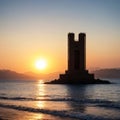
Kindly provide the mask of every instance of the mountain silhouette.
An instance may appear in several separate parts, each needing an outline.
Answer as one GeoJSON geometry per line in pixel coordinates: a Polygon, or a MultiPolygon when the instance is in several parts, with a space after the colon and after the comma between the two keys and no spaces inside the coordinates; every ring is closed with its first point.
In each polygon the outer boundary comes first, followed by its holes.
{"type": "MultiPolygon", "coordinates": [[[[60,72],[56,72],[47,74],[36,73],[32,72],[19,73],[12,70],[5,69],[1,69],[0,72],[0,80],[5,80],[3,79],[7,80],[5,79],[10,80],[19,80],[17,79],[24,80],[33,80],[44,79],[49,81],[50,80],[58,77],[59,73],[60,72]]],[[[104,69],[100,69],[92,71],[90,72],[93,73],[94,73],[96,78],[120,78],[120,68],[106,68],[104,69]]]]}
{"type": "Polygon", "coordinates": [[[96,78],[120,78],[120,68],[104,68],[106,69],[101,69],[93,71],[93,73],[94,73],[96,78]]]}
{"type": "Polygon", "coordinates": [[[14,71],[10,70],[3,69],[5,70],[0,70],[0,81],[1,79],[4,80],[18,80],[16,79],[25,80],[30,80],[35,79],[35,77],[27,75],[22,73],[18,73],[14,71]]]}
{"type": "Polygon", "coordinates": [[[15,71],[7,69],[1,69],[0,72],[0,80],[19,80],[17,79],[22,80],[40,80],[38,79],[48,80],[48,81],[57,77],[58,77],[58,74],[60,73],[56,72],[47,74],[40,73],[28,72],[23,73],[19,73],[15,71]]]}

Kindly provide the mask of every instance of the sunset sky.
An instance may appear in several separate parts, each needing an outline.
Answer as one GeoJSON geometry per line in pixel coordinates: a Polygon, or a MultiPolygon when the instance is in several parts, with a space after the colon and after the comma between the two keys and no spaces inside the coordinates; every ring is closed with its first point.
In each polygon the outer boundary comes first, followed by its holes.
{"type": "Polygon", "coordinates": [[[87,37],[87,68],[94,68],[98,67],[103,68],[111,68],[120,67],[120,0],[0,0],[0,69],[9,69],[14,70],[18,72],[24,72],[31,71],[35,72],[38,71],[35,67],[35,61],[41,58],[47,60],[47,66],[45,70],[39,72],[49,73],[56,72],[64,72],[67,68],[67,34],[70,32],[74,32],[76,36],[75,37],[77,41],[79,32],[85,32],[87,37]]]}

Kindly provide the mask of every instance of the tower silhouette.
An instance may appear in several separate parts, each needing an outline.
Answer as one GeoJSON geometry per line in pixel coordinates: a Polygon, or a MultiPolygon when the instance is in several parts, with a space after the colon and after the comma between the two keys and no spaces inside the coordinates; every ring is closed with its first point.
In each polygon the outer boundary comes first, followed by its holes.
{"type": "Polygon", "coordinates": [[[110,83],[107,81],[105,81],[97,79],[94,78],[94,74],[92,74],[88,73],[88,70],[86,70],[86,34],[84,33],[79,33],[78,38],[77,42],[76,40],[75,42],[74,33],[68,33],[68,70],[65,71],[65,74],[61,74],[59,75],[59,79],[57,80],[52,81],[49,83],[58,84],[86,84],[103,83],[110,83]]]}
{"type": "Polygon", "coordinates": [[[68,71],[71,72],[80,71],[84,71],[86,68],[86,43],[85,45],[86,41],[86,37],[85,33],[80,33],[79,36],[79,40],[77,41],[74,40],[74,33],[69,33],[68,36],[68,71]]]}

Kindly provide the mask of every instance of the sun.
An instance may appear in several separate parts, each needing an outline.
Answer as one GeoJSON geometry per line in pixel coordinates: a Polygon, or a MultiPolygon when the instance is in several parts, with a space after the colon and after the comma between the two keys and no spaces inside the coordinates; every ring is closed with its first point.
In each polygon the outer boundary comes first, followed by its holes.
{"type": "Polygon", "coordinates": [[[35,67],[38,69],[42,70],[46,68],[47,67],[47,63],[45,59],[40,59],[35,62],[35,67]]]}

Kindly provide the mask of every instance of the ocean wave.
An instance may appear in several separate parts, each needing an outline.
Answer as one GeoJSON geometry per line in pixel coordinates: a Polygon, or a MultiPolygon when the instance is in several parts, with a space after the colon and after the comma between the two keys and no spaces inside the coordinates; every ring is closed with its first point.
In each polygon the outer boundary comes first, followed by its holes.
{"type": "Polygon", "coordinates": [[[17,100],[30,101],[59,101],[57,102],[61,101],[59,102],[64,101],[62,102],[67,101],[75,102],[86,103],[112,103],[112,101],[103,100],[97,99],[86,99],[80,98],[82,99],[68,98],[51,98],[53,97],[49,98],[36,98],[22,97],[10,97],[0,96],[0,99],[9,100],[17,100]]]}
{"type": "MultiPolygon", "coordinates": [[[[99,116],[91,115],[83,113],[70,111],[61,111],[55,110],[41,109],[29,107],[22,106],[12,105],[4,104],[0,103],[0,107],[13,109],[23,111],[32,112],[37,113],[50,114],[51,115],[63,117],[74,118],[88,120],[108,120],[108,118],[99,116]]],[[[111,118],[109,118],[109,120],[114,120],[111,118]]],[[[120,119],[115,119],[118,120],[120,119]]]]}
{"type": "Polygon", "coordinates": [[[9,100],[21,100],[26,101],[30,100],[33,101],[37,101],[38,99],[31,98],[21,97],[10,97],[0,96],[0,99],[9,100]]]}
{"type": "Polygon", "coordinates": [[[112,108],[119,109],[120,111],[120,103],[118,104],[113,103],[109,104],[99,104],[96,106],[108,108],[112,108]]]}
{"type": "Polygon", "coordinates": [[[49,98],[45,99],[39,98],[33,98],[19,97],[8,97],[0,96],[0,99],[5,100],[9,100],[24,101],[46,101],[61,102],[74,102],[80,104],[90,104],[101,107],[110,108],[120,109],[120,102],[109,101],[105,100],[97,99],[81,99],[67,98],[49,98]]]}
{"type": "Polygon", "coordinates": [[[57,102],[61,101],[59,102],[64,101],[62,102],[67,101],[77,102],[84,103],[113,103],[113,101],[110,101],[98,99],[86,99],[80,98],[82,99],[68,98],[36,98],[22,97],[10,97],[0,96],[0,99],[9,100],[20,100],[29,101],[27,100],[34,101],[59,101],[57,102]]]}

